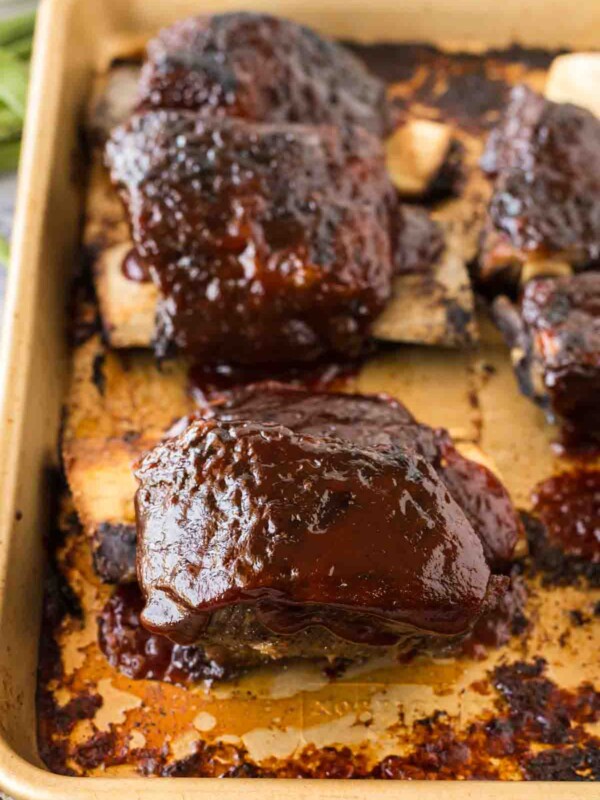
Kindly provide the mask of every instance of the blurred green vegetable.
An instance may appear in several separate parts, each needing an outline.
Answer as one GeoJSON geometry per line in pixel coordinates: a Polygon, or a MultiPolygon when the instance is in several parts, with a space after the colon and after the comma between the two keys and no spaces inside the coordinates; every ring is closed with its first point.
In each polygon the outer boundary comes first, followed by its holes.
{"type": "Polygon", "coordinates": [[[31,36],[25,36],[27,37],[20,38],[4,46],[4,49],[13,55],[23,59],[29,59],[32,51],[33,40],[31,36]]]}
{"type": "Polygon", "coordinates": [[[20,139],[9,141],[0,141],[0,172],[6,172],[15,171],[18,165],[20,152],[20,139]]]}
{"type": "Polygon", "coordinates": [[[22,121],[13,111],[4,105],[0,103],[0,141],[8,139],[18,138],[20,135],[22,127],[22,121]]]}
{"type": "Polygon", "coordinates": [[[28,77],[28,65],[5,49],[0,48],[0,99],[23,121],[25,112],[28,77]]]}
{"type": "Polygon", "coordinates": [[[31,53],[36,13],[30,12],[11,19],[0,20],[0,172],[12,171],[17,168],[20,148],[20,142],[25,114],[29,71],[29,60],[31,53]]]}
{"type": "Polygon", "coordinates": [[[5,237],[0,236],[0,263],[8,267],[10,255],[9,244],[5,237]]]}
{"type": "Polygon", "coordinates": [[[0,46],[8,45],[16,41],[27,37],[31,40],[34,31],[35,23],[35,12],[29,12],[13,18],[0,20],[0,46]]]}

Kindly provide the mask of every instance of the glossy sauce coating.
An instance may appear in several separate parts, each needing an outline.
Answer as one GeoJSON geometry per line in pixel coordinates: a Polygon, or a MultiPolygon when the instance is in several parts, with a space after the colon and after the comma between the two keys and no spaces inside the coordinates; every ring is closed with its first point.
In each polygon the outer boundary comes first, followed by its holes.
{"type": "Polygon", "coordinates": [[[139,96],[140,105],[145,108],[173,108],[193,110],[210,117],[229,116],[260,122],[282,122],[343,125],[360,125],[381,137],[390,127],[384,84],[368,72],[360,61],[343,47],[294,22],[264,14],[235,12],[227,14],[197,17],[181,21],[161,32],[148,46],[148,59],[142,72],[139,96]]]}
{"type": "Polygon", "coordinates": [[[489,210],[491,226],[502,236],[497,246],[513,248],[517,257],[560,256],[574,264],[583,264],[600,259],[600,121],[589,111],[567,103],[560,104],[549,101],[525,86],[518,86],[512,90],[509,103],[500,124],[490,137],[482,163],[485,171],[495,177],[494,192],[489,210]]]}
{"type": "Polygon", "coordinates": [[[590,272],[564,278],[535,280],[528,283],[524,291],[521,310],[526,332],[531,340],[534,357],[539,361],[551,410],[565,421],[572,439],[587,438],[600,442],[600,273],[590,272]]]}
{"type": "Polygon", "coordinates": [[[581,557],[594,563],[600,563],[600,471],[578,469],[572,472],[566,472],[550,478],[537,486],[533,494],[534,510],[546,528],[550,541],[559,545],[563,551],[569,555],[581,557]]]}
{"type": "Polygon", "coordinates": [[[485,467],[465,458],[456,450],[448,433],[441,429],[435,430],[416,421],[406,407],[387,396],[365,396],[308,390],[271,382],[252,385],[235,391],[221,404],[216,403],[202,415],[212,414],[224,422],[239,419],[278,423],[298,432],[318,436],[335,437],[359,446],[369,446],[392,452],[409,448],[416,451],[430,462],[462,509],[480,538],[488,561],[495,569],[508,565],[521,530],[520,520],[508,494],[499,480],[485,467]]]}
{"type": "Polygon", "coordinates": [[[318,623],[348,641],[381,643],[381,634],[405,635],[407,629],[450,636],[466,632],[483,609],[490,577],[479,538],[431,466],[413,451],[391,454],[337,440],[297,434],[281,426],[252,423],[220,423],[199,420],[146,455],[137,469],[138,575],[147,603],[141,618],[146,627],[183,643],[200,640],[212,612],[227,606],[252,605],[264,626],[277,633],[291,633],[318,623]],[[355,615],[363,615],[368,625],[363,628],[355,615]]]}
{"type": "Polygon", "coordinates": [[[365,349],[370,324],[389,298],[393,268],[390,235],[391,216],[395,213],[396,196],[387,176],[381,143],[364,130],[292,125],[253,125],[236,120],[204,121],[192,113],[156,111],[134,116],[128,125],[117,130],[106,148],[113,179],[121,188],[129,210],[135,247],[163,296],[158,309],[157,354],[164,355],[175,348],[209,362],[270,363],[314,360],[328,353],[353,357],[365,349]]]}

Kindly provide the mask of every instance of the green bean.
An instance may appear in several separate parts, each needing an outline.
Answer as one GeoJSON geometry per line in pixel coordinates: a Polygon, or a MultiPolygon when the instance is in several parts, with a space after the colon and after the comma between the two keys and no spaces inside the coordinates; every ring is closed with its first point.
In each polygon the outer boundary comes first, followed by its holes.
{"type": "Polygon", "coordinates": [[[4,237],[0,236],[0,263],[8,267],[10,258],[10,253],[9,242],[4,237]]]}
{"type": "Polygon", "coordinates": [[[35,24],[35,12],[32,11],[22,15],[0,21],[0,46],[6,45],[28,36],[31,37],[33,33],[35,24]]]}
{"type": "Polygon", "coordinates": [[[18,166],[20,151],[20,139],[16,139],[11,141],[0,142],[0,173],[15,171],[18,166]]]}
{"type": "Polygon", "coordinates": [[[3,104],[0,103],[0,141],[18,138],[22,129],[22,121],[14,112],[3,104]]]}
{"type": "Polygon", "coordinates": [[[4,46],[4,49],[20,59],[27,60],[30,58],[32,52],[33,40],[33,36],[25,36],[14,41],[4,46]]]}
{"type": "Polygon", "coordinates": [[[28,68],[26,64],[4,49],[0,48],[0,98],[22,121],[25,113],[28,77],[28,68]]]}

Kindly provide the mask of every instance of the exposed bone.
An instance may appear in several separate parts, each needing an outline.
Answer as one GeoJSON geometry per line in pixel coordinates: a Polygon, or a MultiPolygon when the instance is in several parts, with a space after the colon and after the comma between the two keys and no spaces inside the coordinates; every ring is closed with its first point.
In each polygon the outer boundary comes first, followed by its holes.
{"type": "Polygon", "coordinates": [[[150,352],[120,353],[107,350],[97,335],[75,350],[73,373],[68,395],[62,450],[65,472],[81,522],[89,535],[93,535],[102,523],[117,524],[134,522],[133,499],[135,483],[131,470],[134,461],[157,442],[174,421],[192,410],[194,405],[187,392],[187,363],[183,360],[172,361],[159,367],[150,352]]]}
{"type": "Polygon", "coordinates": [[[148,347],[153,339],[155,315],[159,294],[153,282],[139,282],[128,279],[123,273],[122,267],[124,260],[133,245],[130,241],[114,246],[102,252],[94,266],[94,278],[103,326],[109,343],[115,348],[138,347],[148,347]]]}
{"type": "Polygon", "coordinates": [[[490,184],[478,166],[483,150],[483,143],[480,137],[460,132],[457,137],[463,146],[463,156],[462,160],[465,179],[459,196],[449,198],[436,206],[432,214],[433,218],[444,225],[449,234],[453,236],[456,249],[467,264],[473,261],[479,253],[481,235],[486,215],[487,206],[491,193],[490,184]]]}
{"type": "Polygon", "coordinates": [[[447,237],[445,250],[430,271],[399,276],[394,279],[392,299],[374,324],[372,331],[375,338],[387,341],[416,343],[433,345],[460,346],[477,340],[477,329],[474,317],[474,298],[467,270],[456,243],[451,237],[447,237]]]}
{"type": "Polygon", "coordinates": [[[553,60],[548,75],[545,91],[545,96],[551,101],[564,103],[568,102],[586,108],[600,118],[600,53],[573,53],[559,56],[553,60]]]}
{"type": "Polygon", "coordinates": [[[102,162],[101,153],[97,151],[93,155],[88,181],[86,198],[83,237],[83,242],[88,251],[94,254],[100,253],[103,249],[122,242],[129,242],[130,238],[129,226],[124,206],[116,191],[111,184],[108,171],[102,162]]]}
{"type": "Polygon", "coordinates": [[[136,105],[138,90],[138,84],[141,66],[133,64],[122,64],[111,67],[109,71],[96,76],[92,89],[91,97],[87,108],[86,125],[93,141],[102,142],[107,138],[113,128],[125,121],[136,105]]]}
{"type": "Polygon", "coordinates": [[[571,265],[565,261],[550,259],[539,259],[527,261],[523,264],[520,275],[520,280],[523,285],[533,279],[539,277],[556,277],[573,274],[573,269],[571,265]]]}
{"type": "Polygon", "coordinates": [[[414,119],[401,126],[386,142],[387,165],[390,176],[397,189],[404,195],[413,197],[425,194],[439,172],[448,154],[452,139],[452,130],[449,125],[428,120],[420,120],[414,119]]]}
{"type": "Polygon", "coordinates": [[[543,403],[546,396],[546,392],[542,366],[533,349],[531,340],[523,322],[519,309],[506,296],[500,296],[494,300],[492,308],[493,317],[510,349],[510,359],[522,392],[525,396],[533,398],[539,403],[543,403]]]}

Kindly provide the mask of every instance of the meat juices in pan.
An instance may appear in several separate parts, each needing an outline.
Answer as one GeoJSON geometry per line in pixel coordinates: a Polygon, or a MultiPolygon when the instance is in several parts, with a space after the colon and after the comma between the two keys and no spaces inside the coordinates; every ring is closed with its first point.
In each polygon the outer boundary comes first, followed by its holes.
{"type": "Polygon", "coordinates": [[[565,262],[578,268],[600,260],[600,120],[587,110],[567,103],[560,104],[549,101],[525,86],[518,86],[513,90],[501,123],[491,134],[482,162],[483,169],[495,180],[482,256],[482,276],[487,277],[502,268],[521,265],[525,262],[546,259],[565,262]]]}
{"type": "Polygon", "coordinates": [[[283,426],[264,423],[195,420],[180,435],[166,440],[144,456],[137,469],[138,575],[146,603],[141,619],[147,628],[183,644],[202,643],[211,659],[210,643],[222,649],[257,651],[261,659],[293,657],[361,658],[373,647],[413,648],[418,640],[464,636],[503,585],[503,579],[491,576],[479,538],[431,465],[414,451],[388,452],[335,439],[296,433],[283,426]]]}
{"type": "Polygon", "coordinates": [[[213,119],[218,116],[236,117],[257,122],[280,122],[361,126],[381,137],[391,128],[384,83],[369,73],[360,61],[343,47],[294,22],[263,14],[238,13],[202,16],[182,21],[162,31],[148,46],[148,59],[142,71],[138,102],[142,108],[185,109],[199,112],[213,119]]]}
{"type": "Polygon", "coordinates": [[[390,230],[397,213],[395,193],[387,176],[381,143],[364,129],[287,125],[258,125],[231,119],[203,120],[191,112],[159,111],[137,115],[114,133],[106,149],[113,179],[121,189],[130,214],[134,244],[160,290],[156,349],[160,356],[177,349],[209,362],[272,363],[312,361],[326,354],[354,356],[365,349],[370,326],[390,295],[393,264],[390,230]]]}
{"type": "Polygon", "coordinates": [[[530,281],[525,288],[519,310],[505,298],[499,298],[494,305],[495,316],[513,353],[513,360],[523,393],[532,397],[563,423],[566,444],[600,443],[600,272],[585,272],[569,277],[538,279],[530,281]]]}

